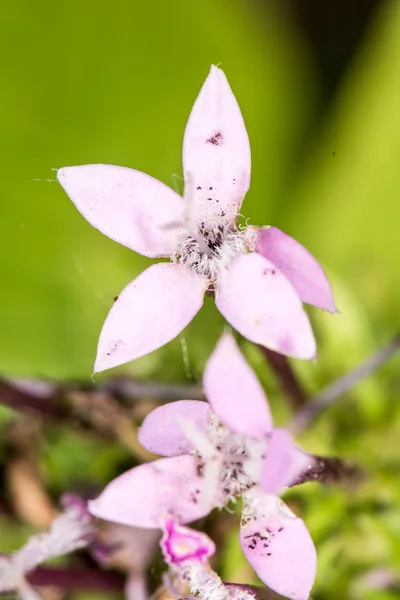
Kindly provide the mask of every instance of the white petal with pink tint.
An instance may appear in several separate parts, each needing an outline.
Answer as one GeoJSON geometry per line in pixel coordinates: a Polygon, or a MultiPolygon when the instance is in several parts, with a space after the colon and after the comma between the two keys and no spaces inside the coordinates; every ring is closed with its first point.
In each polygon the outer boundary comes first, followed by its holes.
{"type": "Polygon", "coordinates": [[[186,127],[183,148],[183,162],[186,186],[185,193],[185,202],[193,201],[188,195],[188,187],[194,196],[194,209],[197,222],[216,225],[223,220],[234,221],[250,184],[251,159],[249,142],[244,122],[238,105],[223,71],[213,66],[195,102],[186,127]]]}
{"type": "Polygon", "coordinates": [[[140,443],[151,452],[165,456],[174,456],[191,452],[193,449],[193,444],[187,437],[182,426],[182,420],[188,420],[193,423],[197,430],[204,431],[209,423],[210,417],[210,409],[208,403],[200,401],[190,400],[183,400],[172,402],[156,408],[148,414],[138,432],[138,438],[140,443]]]}
{"type": "Polygon", "coordinates": [[[303,521],[295,516],[278,497],[255,492],[249,496],[253,510],[253,516],[245,519],[240,532],[240,541],[243,552],[260,579],[276,592],[293,600],[308,600],[311,589],[315,579],[317,560],[315,547],[308,531],[303,521]]]}
{"type": "Polygon", "coordinates": [[[267,398],[261,385],[255,374],[240,351],[232,335],[226,332],[220,339],[206,366],[203,378],[204,392],[213,410],[221,422],[232,431],[255,438],[260,438],[270,432],[272,428],[272,421],[267,398]]]}
{"type": "Polygon", "coordinates": [[[269,261],[256,252],[237,257],[229,267],[221,272],[216,295],[216,304],[222,314],[233,327],[249,340],[272,349],[282,354],[304,359],[315,358],[316,350],[314,336],[307,315],[295,290],[283,274],[269,261]]]}
{"type": "Polygon", "coordinates": [[[78,209],[89,222],[107,236],[141,254],[151,257],[173,256],[178,240],[178,229],[168,226],[173,222],[183,221],[183,201],[181,197],[161,182],[142,172],[119,166],[95,164],[61,168],[57,174],[58,180],[78,209]]]}
{"type": "Polygon", "coordinates": [[[268,444],[266,457],[261,475],[261,486],[266,493],[278,494],[287,486],[293,484],[297,477],[307,469],[310,465],[311,457],[296,447],[289,432],[284,429],[275,429],[270,438],[268,444]]]}
{"type": "Polygon", "coordinates": [[[97,372],[129,362],[162,346],[177,336],[190,322],[202,306],[206,283],[199,275],[183,266],[172,263],[159,263],[150,267],[142,273],[122,291],[107,317],[100,335],[94,369],[97,372]]]}
{"type": "Polygon", "coordinates": [[[171,514],[179,523],[187,523],[203,517],[210,512],[212,506],[206,506],[202,499],[202,490],[203,480],[197,474],[197,459],[189,454],[177,457],[160,459],[150,463],[143,464],[126,472],[112,481],[103,491],[98,498],[88,503],[90,513],[99,518],[125,525],[147,528],[161,528],[162,519],[171,514]]]}
{"type": "Polygon", "coordinates": [[[256,245],[257,251],[275,265],[287,278],[295,288],[302,301],[334,313],[337,312],[330,283],[322,267],[307,249],[294,239],[275,227],[254,228],[258,233],[256,245]]]}

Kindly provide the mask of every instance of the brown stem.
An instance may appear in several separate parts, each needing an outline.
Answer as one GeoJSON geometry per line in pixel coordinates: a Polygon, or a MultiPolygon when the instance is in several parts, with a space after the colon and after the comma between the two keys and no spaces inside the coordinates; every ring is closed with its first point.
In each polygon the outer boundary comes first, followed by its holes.
{"type": "Polygon", "coordinates": [[[291,402],[294,409],[298,410],[306,404],[307,397],[287,358],[284,356],[260,345],[260,348],[276,375],[284,392],[286,393],[291,402]]]}
{"type": "Polygon", "coordinates": [[[107,392],[116,397],[125,400],[134,400],[142,398],[146,398],[156,400],[160,403],[165,403],[176,400],[189,399],[200,400],[204,399],[202,389],[200,385],[184,385],[174,384],[170,385],[154,382],[143,382],[122,378],[114,378],[105,383],[104,388],[107,392]]]}
{"type": "MultiPolygon", "coordinates": [[[[30,393],[26,390],[22,390],[16,385],[9,381],[0,381],[0,403],[20,412],[29,413],[35,413],[53,421],[64,421],[74,416],[70,406],[66,399],[69,394],[78,391],[89,394],[93,389],[93,387],[66,385],[55,388],[52,396],[41,396],[36,393],[30,393]]],[[[121,400],[136,400],[145,398],[156,400],[160,403],[164,403],[175,400],[188,399],[205,399],[200,385],[184,385],[134,381],[122,378],[117,378],[95,387],[94,389],[103,391],[121,400]]]]}
{"type": "Polygon", "coordinates": [[[350,481],[359,480],[362,475],[361,469],[339,458],[334,458],[317,456],[313,456],[311,464],[304,472],[300,474],[290,487],[292,487],[311,481],[316,481],[324,485],[328,485],[345,481],[350,481]]]}
{"type": "Polygon", "coordinates": [[[0,403],[20,412],[29,413],[35,413],[55,421],[63,421],[68,415],[68,411],[61,403],[57,404],[52,400],[29,393],[21,390],[9,383],[4,381],[0,381],[0,403]]]}
{"type": "Polygon", "coordinates": [[[60,587],[67,591],[83,590],[84,591],[109,591],[114,590],[119,591],[123,590],[125,581],[124,577],[116,573],[108,571],[101,571],[100,569],[76,567],[61,568],[51,567],[39,567],[28,575],[28,581],[35,586],[55,586],[60,587]]]}

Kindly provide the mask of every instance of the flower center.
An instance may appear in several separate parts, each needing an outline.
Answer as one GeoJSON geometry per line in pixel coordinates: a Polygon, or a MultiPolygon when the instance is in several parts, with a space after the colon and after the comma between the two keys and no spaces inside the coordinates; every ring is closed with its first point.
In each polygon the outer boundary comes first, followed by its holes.
{"type": "Polygon", "coordinates": [[[198,274],[207,278],[212,282],[215,282],[221,269],[227,267],[230,262],[238,255],[245,252],[245,230],[241,231],[231,224],[220,224],[214,228],[208,228],[202,223],[198,230],[198,234],[196,237],[190,236],[186,237],[179,245],[177,250],[172,260],[185,265],[194,270],[198,274]]]}
{"type": "Polygon", "coordinates": [[[186,576],[190,589],[194,596],[200,600],[255,600],[255,595],[248,591],[232,584],[229,585],[223,582],[217,574],[206,566],[194,563],[190,565],[187,571],[186,576]]]}
{"type": "Polygon", "coordinates": [[[249,490],[259,483],[262,468],[266,454],[268,441],[264,439],[256,439],[233,433],[213,418],[206,433],[206,440],[203,444],[199,439],[197,441],[195,454],[200,458],[203,464],[202,474],[205,478],[205,488],[220,490],[219,504],[223,506],[249,490]]]}

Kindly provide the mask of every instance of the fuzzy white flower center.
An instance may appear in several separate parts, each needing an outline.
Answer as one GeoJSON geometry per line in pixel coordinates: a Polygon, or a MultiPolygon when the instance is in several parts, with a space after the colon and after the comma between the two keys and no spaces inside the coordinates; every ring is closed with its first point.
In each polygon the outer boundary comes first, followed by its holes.
{"type": "Polygon", "coordinates": [[[234,224],[228,223],[220,223],[212,228],[208,228],[202,223],[198,231],[197,237],[189,236],[179,243],[175,254],[172,258],[173,261],[186,265],[200,275],[209,279],[211,283],[215,282],[222,268],[226,268],[233,259],[240,254],[248,251],[249,237],[248,231],[244,230],[239,230],[234,224]]]}
{"type": "Polygon", "coordinates": [[[257,439],[242,435],[233,433],[218,422],[213,414],[206,434],[200,432],[187,423],[181,423],[186,434],[192,441],[196,449],[193,453],[201,459],[201,474],[205,479],[205,488],[204,492],[207,497],[214,495],[214,490],[219,490],[217,501],[221,507],[245,493],[259,483],[268,443],[267,439],[257,439]]]}
{"type": "Polygon", "coordinates": [[[255,600],[256,596],[252,592],[238,586],[225,584],[217,574],[211,568],[208,563],[204,564],[193,561],[180,566],[163,578],[167,589],[174,595],[190,600],[255,600]],[[189,588],[191,593],[188,596],[185,582],[189,588]]]}
{"type": "Polygon", "coordinates": [[[220,463],[219,478],[220,489],[223,490],[224,502],[225,503],[236,498],[259,483],[262,468],[266,453],[267,441],[264,439],[259,440],[254,438],[233,433],[220,423],[211,425],[208,435],[214,447],[220,463]]]}
{"type": "Polygon", "coordinates": [[[203,565],[197,564],[193,564],[189,566],[186,574],[186,578],[189,584],[190,589],[194,596],[200,600],[254,600],[255,596],[251,593],[237,587],[231,588],[224,584],[215,572],[203,565]]]}

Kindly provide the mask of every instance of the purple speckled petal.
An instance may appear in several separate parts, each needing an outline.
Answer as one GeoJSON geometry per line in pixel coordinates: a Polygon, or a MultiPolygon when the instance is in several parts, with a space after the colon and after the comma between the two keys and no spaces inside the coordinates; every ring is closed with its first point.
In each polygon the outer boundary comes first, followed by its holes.
{"type": "Polygon", "coordinates": [[[236,257],[227,269],[223,269],[219,277],[216,298],[217,307],[230,324],[249,340],[267,347],[279,353],[303,359],[315,358],[316,352],[315,341],[309,320],[297,293],[286,277],[270,262],[259,254],[254,252],[236,257]]]}
{"type": "MultiPolygon", "coordinates": [[[[245,125],[238,105],[223,71],[215,66],[212,66],[209,74],[195,102],[186,127],[183,148],[183,159],[185,179],[187,184],[192,178],[194,198],[195,215],[197,222],[214,227],[217,222],[228,221],[233,222],[238,214],[243,198],[249,187],[251,166],[250,147],[245,125]]],[[[187,190],[185,188],[185,201],[189,201],[187,190]]]]}
{"type": "Polygon", "coordinates": [[[295,516],[278,497],[255,492],[246,499],[252,508],[252,516],[247,516],[242,525],[240,533],[240,541],[242,549],[247,559],[261,580],[278,593],[293,600],[308,600],[315,577],[317,561],[315,546],[303,521],[295,516]]]}
{"type": "Polygon", "coordinates": [[[275,429],[272,433],[268,444],[266,457],[261,475],[261,486],[266,493],[279,494],[285,486],[291,485],[296,479],[298,475],[305,471],[312,461],[311,457],[296,447],[289,432],[284,429],[275,429]]]}
{"type": "Polygon", "coordinates": [[[151,266],[124,288],[108,314],[100,334],[94,370],[98,372],[129,362],[159,348],[177,336],[190,322],[201,308],[207,281],[183,265],[163,262],[151,266]]]}
{"type": "Polygon", "coordinates": [[[240,351],[231,333],[224,333],[218,343],[206,366],[203,378],[203,383],[205,394],[219,420],[233,432],[250,436],[256,438],[261,438],[272,430],[272,421],[267,398],[262,387],[255,374],[240,351]]]}
{"type": "Polygon", "coordinates": [[[302,301],[333,313],[337,312],[330,283],[324,271],[319,263],[306,248],[294,239],[275,227],[257,228],[258,234],[256,245],[257,251],[277,267],[287,278],[295,288],[302,301]]]}
{"type": "Polygon", "coordinates": [[[181,400],[158,407],[147,415],[138,433],[138,438],[140,443],[151,452],[165,456],[173,456],[189,453],[193,448],[193,444],[187,437],[181,425],[182,419],[191,421],[200,432],[206,429],[210,416],[210,410],[209,406],[206,402],[191,400],[181,400]]]}
{"type": "Polygon", "coordinates": [[[89,510],[92,515],[102,519],[126,525],[147,528],[160,528],[163,519],[167,515],[172,515],[178,522],[183,523],[191,522],[207,515],[214,506],[212,497],[208,506],[203,500],[203,479],[197,474],[198,460],[193,456],[187,455],[170,458],[165,458],[141,465],[126,472],[112,481],[103,491],[98,498],[89,503],[89,510]]]}

